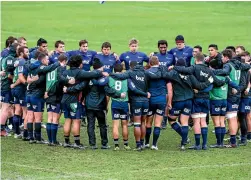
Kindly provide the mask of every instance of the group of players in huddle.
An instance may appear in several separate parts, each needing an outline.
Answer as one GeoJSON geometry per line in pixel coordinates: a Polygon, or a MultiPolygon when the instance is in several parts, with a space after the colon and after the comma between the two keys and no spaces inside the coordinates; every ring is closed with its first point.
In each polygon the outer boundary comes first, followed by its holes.
{"type": "Polygon", "coordinates": [[[114,150],[119,150],[119,127],[121,122],[124,147],[125,151],[131,149],[128,144],[128,122],[130,118],[134,127],[134,133],[136,144],[135,150],[140,151],[145,148],[149,148],[153,150],[158,150],[157,144],[161,129],[165,129],[168,121],[171,126],[181,137],[181,150],[185,150],[185,146],[190,142],[188,137],[189,125],[194,128],[195,144],[188,149],[203,150],[209,149],[207,143],[209,117],[210,113],[215,128],[216,144],[209,147],[214,148],[234,148],[251,141],[251,115],[250,111],[251,101],[250,78],[250,55],[243,46],[229,46],[219,54],[217,45],[213,44],[208,46],[209,56],[202,54],[202,47],[198,45],[193,48],[186,46],[183,35],[178,35],[175,39],[176,47],[168,51],[168,44],[166,40],[158,40],[158,52],[153,52],[148,56],[144,53],[138,51],[138,42],[135,38],[129,41],[129,50],[119,56],[111,50],[110,42],[104,42],[101,47],[101,52],[88,50],[88,40],[79,41],[79,50],[65,51],[65,43],[60,40],[55,42],[55,50],[48,52],[47,41],[41,37],[37,42],[37,47],[28,49],[26,38],[22,37],[17,39],[11,36],[6,41],[6,47],[1,53],[1,65],[0,69],[1,87],[1,136],[10,136],[7,124],[13,125],[14,138],[21,139],[30,143],[47,144],[51,146],[61,145],[78,149],[86,149],[84,145],[80,143],[80,135],[81,119],[87,116],[87,129],[90,149],[97,149],[95,133],[95,122],[97,118],[100,131],[101,141],[101,149],[109,149],[107,133],[107,119],[108,105],[111,97],[111,111],[113,123],[113,130],[114,150]],[[64,113],[65,122],[63,127],[65,143],[58,143],[57,136],[58,126],[61,113],[64,113]],[[48,117],[46,127],[48,142],[41,137],[41,125],[43,117],[44,105],[47,109],[48,117]],[[226,119],[227,119],[230,137],[229,144],[223,144],[226,131],[226,119]],[[74,135],[74,144],[70,143],[70,133],[74,135]],[[235,138],[240,128],[240,142],[235,138]],[[150,137],[153,132],[152,146],[150,147],[150,137]],[[23,124],[23,131],[19,129],[23,124]],[[144,61],[147,65],[143,66],[144,61]]]}

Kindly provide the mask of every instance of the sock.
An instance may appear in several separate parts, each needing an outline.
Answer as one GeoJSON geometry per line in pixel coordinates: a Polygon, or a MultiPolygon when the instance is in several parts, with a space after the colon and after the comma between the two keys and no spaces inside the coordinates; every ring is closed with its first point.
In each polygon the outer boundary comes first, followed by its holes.
{"type": "Polygon", "coordinates": [[[206,146],[207,144],[208,128],[209,127],[202,127],[201,130],[202,137],[203,143],[202,141],[202,146],[206,146]]]}
{"type": "Polygon", "coordinates": [[[140,143],[142,147],[144,144],[144,139],[140,139],[140,143]]]}
{"type": "Polygon", "coordinates": [[[222,132],[221,131],[221,127],[215,127],[215,133],[217,145],[221,145],[221,138],[222,132]]]}
{"type": "Polygon", "coordinates": [[[248,132],[247,135],[247,139],[250,140],[251,138],[251,132],[248,132]]]}
{"type": "Polygon", "coordinates": [[[74,135],[74,140],[76,145],[80,145],[80,135],[76,135],[75,137],[74,135]]]}
{"type": "Polygon", "coordinates": [[[174,130],[182,137],[182,130],[180,125],[176,122],[171,125],[174,130]]]}
{"type": "Polygon", "coordinates": [[[164,116],[163,119],[163,125],[166,125],[167,123],[167,121],[168,117],[166,116],[164,116]]]}
{"type": "Polygon", "coordinates": [[[180,127],[182,128],[182,140],[181,145],[185,145],[187,142],[188,130],[188,126],[184,126],[180,127]]]}
{"type": "Polygon", "coordinates": [[[41,122],[37,123],[35,123],[35,137],[37,141],[41,141],[41,122]]]}
{"type": "Polygon", "coordinates": [[[57,142],[57,138],[58,124],[53,124],[52,122],[51,126],[51,130],[52,142],[55,143],[57,142]]]}
{"type": "Polygon", "coordinates": [[[70,143],[70,139],[69,136],[64,136],[65,139],[65,143],[68,144],[70,143]]]}
{"type": "Polygon", "coordinates": [[[124,141],[124,145],[127,146],[128,146],[128,139],[124,140],[126,139],[122,140],[124,141]]]}
{"type": "Polygon", "coordinates": [[[145,144],[149,144],[149,142],[151,134],[152,128],[150,127],[151,128],[146,128],[145,142],[145,144]]]}
{"type": "Polygon", "coordinates": [[[221,127],[221,140],[220,142],[223,146],[224,139],[226,132],[226,127],[221,127]]]}
{"type": "Polygon", "coordinates": [[[9,120],[9,125],[12,125],[13,127],[13,117],[10,117],[9,120]]]}
{"type": "Polygon", "coordinates": [[[230,135],[230,143],[233,145],[237,144],[236,143],[236,135],[230,135]]]}
{"type": "Polygon", "coordinates": [[[157,142],[160,135],[160,129],[161,131],[160,127],[154,127],[153,136],[153,144],[151,145],[156,146],[157,146],[157,142]]]}
{"type": "Polygon", "coordinates": [[[114,139],[114,141],[115,147],[119,147],[119,139],[114,139]]]}
{"type": "Polygon", "coordinates": [[[34,140],[33,127],[33,123],[27,123],[28,134],[31,140],[34,140]]]}
{"type": "Polygon", "coordinates": [[[26,129],[24,129],[23,133],[23,137],[26,138],[28,137],[28,130],[26,129]]]}
{"type": "Polygon", "coordinates": [[[195,140],[195,144],[196,146],[200,146],[200,135],[202,134],[194,134],[195,140]]]}
{"type": "Polygon", "coordinates": [[[241,135],[241,143],[245,143],[247,139],[247,136],[245,135],[241,135]]]}
{"type": "Polygon", "coordinates": [[[136,146],[137,148],[141,147],[141,142],[140,141],[136,141],[136,146]]]}
{"type": "Polygon", "coordinates": [[[46,129],[49,142],[52,143],[52,133],[51,126],[52,124],[51,123],[47,123],[46,125],[46,129]]]}
{"type": "Polygon", "coordinates": [[[20,127],[20,121],[21,117],[18,115],[14,115],[13,119],[14,127],[14,133],[16,134],[20,134],[20,130],[19,125],[20,127]]]}

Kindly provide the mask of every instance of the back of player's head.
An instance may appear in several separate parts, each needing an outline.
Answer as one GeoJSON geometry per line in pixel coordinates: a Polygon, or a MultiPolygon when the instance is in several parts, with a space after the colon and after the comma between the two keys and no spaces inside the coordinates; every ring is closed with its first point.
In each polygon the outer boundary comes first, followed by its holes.
{"type": "Polygon", "coordinates": [[[23,40],[26,41],[26,38],[24,37],[19,37],[17,40],[19,44],[22,43],[23,40]]]}
{"type": "Polygon", "coordinates": [[[47,44],[47,41],[45,39],[41,38],[39,38],[37,42],[37,46],[41,46],[43,44],[47,44]]]}
{"type": "Polygon", "coordinates": [[[240,56],[250,56],[250,53],[247,51],[245,51],[241,53],[240,56]]]}
{"type": "Polygon", "coordinates": [[[88,44],[88,42],[85,38],[84,40],[80,40],[79,43],[79,47],[80,47],[85,44],[88,44]]]}
{"type": "Polygon", "coordinates": [[[38,59],[38,57],[40,53],[45,53],[41,51],[36,51],[34,55],[34,59],[38,59]]]}
{"type": "Polygon", "coordinates": [[[47,55],[46,54],[41,52],[38,56],[37,60],[38,59],[40,61],[42,61],[47,55]]]}
{"type": "Polygon", "coordinates": [[[215,69],[216,68],[217,68],[219,64],[218,61],[219,60],[213,59],[209,62],[209,66],[215,69]]]}
{"type": "Polygon", "coordinates": [[[186,66],[186,60],[184,58],[180,58],[177,60],[175,65],[178,66],[186,66]]]}
{"type": "Polygon", "coordinates": [[[230,60],[232,57],[232,50],[226,49],[222,51],[222,55],[225,57],[228,57],[230,60]]]}
{"type": "Polygon", "coordinates": [[[98,69],[102,67],[103,67],[103,63],[101,62],[99,58],[94,58],[93,63],[93,67],[94,69],[98,69]]]}
{"type": "Polygon", "coordinates": [[[211,44],[207,47],[210,48],[215,48],[213,49],[218,50],[218,46],[215,44],[211,44]]]}
{"type": "Polygon", "coordinates": [[[76,68],[80,67],[80,66],[82,62],[82,57],[79,55],[74,55],[73,57],[72,55],[69,61],[69,66],[72,67],[78,67],[76,68]]]}
{"type": "Polygon", "coordinates": [[[131,61],[130,64],[130,68],[132,69],[138,64],[137,61],[131,61]]]}
{"type": "Polygon", "coordinates": [[[104,42],[101,47],[101,49],[106,48],[110,48],[111,50],[111,43],[109,42],[104,42]]]}
{"type": "Polygon", "coordinates": [[[168,44],[166,40],[159,40],[158,43],[158,47],[160,47],[160,45],[166,44],[164,45],[168,46],[168,44]]]}
{"type": "Polygon", "coordinates": [[[238,49],[239,48],[243,51],[245,51],[245,47],[240,45],[238,47],[237,45],[235,49],[238,49]]]}
{"type": "Polygon", "coordinates": [[[233,46],[227,46],[226,49],[229,49],[233,51],[234,53],[235,51],[235,47],[233,46]]]}
{"type": "Polygon", "coordinates": [[[12,36],[10,36],[6,39],[5,46],[6,48],[10,46],[10,45],[17,39],[12,36]]]}
{"type": "Polygon", "coordinates": [[[202,47],[200,45],[197,45],[193,47],[199,49],[200,52],[202,52],[202,47]]]}
{"type": "Polygon", "coordinates": [[[29,49],[28,48],[27,46],[20,46],[17,51],[17,55],[20,56],[22,52],[24,54],[25,49],[29,49]]]}
{"type": "Polygon", "coordinates": [[[122,64],[118,63],[116,63],[114,67],[114,71],[115,73],[118,72],[122,72],[123,68],[122,64]]]}
{"type": "Polygon", "coordinates": [[[185,40],[184,39],[183,35],[178,35],[177,37],[176,35],[175,42],[178,43],[184,43],[185,40]]]}
{"type": "Polygon", "coordinates": [[[129,46],[133,44],[138,44],[140,42],[135,38],[133,38],[129,40],[129,46]]]}
{"type": "Polygon", "coordinates": [[[153,66],[159,65],[159,60],[157,56],[151,56],[150,61],[149,59],[149,63],[152,67],[153,66]]]}
{"type": "Polygon", "coordinates": [[[204,62],[205,57],[204,56],[202,53],[199,53],[194,56],[196,57],[194,57],[197,62],[204,62]]]}
{"type": "Polygon", "coordinates": [[[58,48],[60,44],[64,44],[63,45],[65,44],[63,41],[59,40],[55,42],[55,48],[58,48]]]}
{"type": "Polygon", "coordinates": [[[58,58],[59,63],[60,62],[67,61],[68,57],[66,55],[62,54],[60,54],[58,58]]]}

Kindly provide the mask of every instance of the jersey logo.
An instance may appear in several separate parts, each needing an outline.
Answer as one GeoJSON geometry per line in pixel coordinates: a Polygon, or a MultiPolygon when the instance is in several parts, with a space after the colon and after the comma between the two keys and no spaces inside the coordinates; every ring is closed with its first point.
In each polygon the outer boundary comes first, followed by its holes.
{"type": "Polygon", "coordinates": [[[208,77],[208,74],[203,72],[204,71],[200,71],[200,76],[208,77]]]}
{"type": "Polygon", "coordinates": [[[11,65],[12,64],[12,60],[7,60],[7,65],[11,65]]]}
{"type": "Polygon", "coordinates": [[[144,81],[144,77],[138,77],[136,74],[136,80],[143,81],[144,81]]]}
{"type": "Polygon", "coordinates": [[[135,113],[140,113],[141,112],[141,108],[137,109],[135,109],[135,113]]]}
{"type": "Polygon", "coordinates": [[[53,58],[56,59],[58,59],[58,57],[53,58]]]}
{"type": "Polygon", "coordinates": [[[179,73],[180,78],[186,80],[187,80],[187,77],[189,77],[181,74],[180,75],[179,73]]]}
{"type": "Polygon", "coordinates": [[[127,56],[126,55],[126,59],[129,59],[131,57],[127,56]]]}
{"type": "Polygon", "coordinates": [[[40,69],[44,69],[46,67],[44,66],[40,66],[40,69]]]}
{"type": "Polygon", "coordinates": [[[88,60],[83,60],[82,63],[85,64],[89,64],[90,61],[88,60]]]}
{"type": "Polygon", "coordinates": [[[110,67],[110,65],[104,65],[104,68],[109,69],[110,67]]]}
{"type": "Polygon", "coordinates": [[[35,109],[37,108],[37,105],[34,105],[32,106],[34,110],[35,109]]]}
{"type": "Polygon", "coordinates": [[[138,55],[139,60],[141,58],[144,58],[139,56],[138,55]]]}
{"type": "Polygon", "coordinates": [[[73,112],[70,112],[71,117],[72,116],[75,116],[77,114],[73,112]]]}
{"type": "Polygon", "coordinates": [[[160,65],[165,66],[166,66],[167,62],[159,62],[160,65]]]}
{"type": "Polygon", "coordinates": [[[101,78],[99,81],[102,83],[105,82],[105,78],[101,78]]]}
{"type": "Polygon", "coordinates": [[[120,116],[120,114],[114,114],[114,118],[119,118],[120,116]]]}

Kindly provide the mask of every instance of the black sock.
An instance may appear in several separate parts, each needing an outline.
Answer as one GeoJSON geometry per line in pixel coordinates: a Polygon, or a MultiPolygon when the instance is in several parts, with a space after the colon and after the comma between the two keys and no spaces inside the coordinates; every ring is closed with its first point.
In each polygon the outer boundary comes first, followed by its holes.
{"type": "Polygon", "coordinates": [[[65,143],[68,144],[70,143],[70,139],[69,136],[64,136],[65,139],[65,143]]]}
{"type": "Polygon", "coordinates": [[[75,143],[76,145],[80,145],[80,135],[75,135],[77,136],[74,136],[75,143]]]}
{"type": "Polygon", "coordinates": [[[40,123],[35,123],[35,135],[36,133],[35,137],[36,135],[36,140],[39,141],[41,141],[41,123],[39,122],[40,123]]]}
{"type": "Polygon", "coordinates": [[[31,140],[34,140],[33,127],[33,123],[27,123],[28,134],[31,140]]]}
{"type": "Polygon", "coordinates": [[[126,146],[128,146],[128,139],[123,139],[125,147],[126,146]]]}

